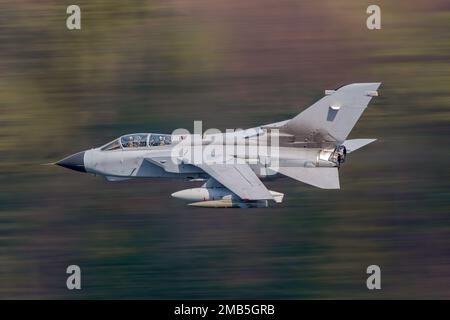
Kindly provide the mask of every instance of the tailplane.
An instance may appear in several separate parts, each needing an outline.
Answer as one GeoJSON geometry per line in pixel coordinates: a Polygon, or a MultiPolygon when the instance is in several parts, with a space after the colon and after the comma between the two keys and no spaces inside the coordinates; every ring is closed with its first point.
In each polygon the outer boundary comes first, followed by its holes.
{"type": "Polygon", "coordinates": [[[326,189],[339,189],[340,187],[338,171],[337,167],[324,168],[314,167],[281,167],[276,170],[280,173],[291,178],[319,188],[326,189]]]}
{"type": "Polygon", "coordinates": [[[348,153],[350,153],[371,143],[377,140],[378,139],[349,139],[351,140],[347,140],[342,144],[345,146],[347,154],[348,153]]]}

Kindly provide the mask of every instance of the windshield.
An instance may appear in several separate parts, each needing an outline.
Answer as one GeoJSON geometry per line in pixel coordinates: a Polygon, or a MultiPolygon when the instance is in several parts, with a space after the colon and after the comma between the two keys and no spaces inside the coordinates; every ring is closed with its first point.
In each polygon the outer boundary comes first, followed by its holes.
{"type": "Polygon", "coordinates": [[[101,150],[106,151],[121,149],[121,147],[120,143],[118,139],[117,139],[113,141],[104,146],[101,150]]]}

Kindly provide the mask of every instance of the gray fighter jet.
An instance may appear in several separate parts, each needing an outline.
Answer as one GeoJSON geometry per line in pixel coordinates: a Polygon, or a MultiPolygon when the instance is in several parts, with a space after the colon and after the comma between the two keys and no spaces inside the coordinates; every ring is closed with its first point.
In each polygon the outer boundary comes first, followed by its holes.
{"type": "Polygon", "coordinates": [[[100,147],[80,152],[60,160],[57,165],[74,170],[103,176],[109,181],[120,181],[138,178],[179,178],[191,181],[203,181],[203,186],[174,192],[173,197],[190,201],[192,206],[225,208],[230,207],[247,208],[268,206],[269,200],[280,203],[284,195],[279,192],[268,190],[260,179],[274,178],[285,176],[319,188],[328,189],[340,189],[338,169],[345,161],[348,154],[376,140],[376,139],[346,139],[373,96],[378,96],[379,83],[354,83],[332,90],[326,90],[324,97],[291,119],[243,130],[229,130],[225,133],[215,132],[193,133],[177,130],[170,134],[147,133],[127,134],[100,147]]]}

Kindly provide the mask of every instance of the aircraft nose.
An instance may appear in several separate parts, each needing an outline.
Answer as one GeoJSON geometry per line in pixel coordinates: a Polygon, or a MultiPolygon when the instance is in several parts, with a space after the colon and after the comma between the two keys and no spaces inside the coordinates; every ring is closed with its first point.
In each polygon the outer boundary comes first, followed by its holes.
{"type": "Polygon", "coordinates": [[[69,156],[57,162],[56,164],[62,167],[63,167],[77,171],[82,172],[86,172],[85,166],[84,163],[84,159],[85,151],[83,151],[69,156]]]}

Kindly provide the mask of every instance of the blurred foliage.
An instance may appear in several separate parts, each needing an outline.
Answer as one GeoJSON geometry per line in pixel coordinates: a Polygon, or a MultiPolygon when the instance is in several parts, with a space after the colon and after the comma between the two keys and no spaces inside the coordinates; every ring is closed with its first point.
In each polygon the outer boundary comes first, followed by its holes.
{"type": "Polygon", "coordinates": [[[82,31],[68,31],[65,25],[67,1],[21,1],[1,1],[0,15],[0,298],[450,298],[450,239],[448,150],[450,129],[450,5],[442,0],[398,2],[378,1],[382,11],[382,30],[369,32],[365,26],[367,4],[359,1],[294,1],[290,0],[218,1],[191,0],[151,1],[77,1],[82,11],[82,31]],[[382,81],[381,97],[374,99],[350,137],[379,138],[378,142],[352,155],[341,171],[341,191],[322,191],[287,179],[267,183],[270,189],[286,193],[285,203],[265,210],[201,210],[189,208],[169,195],[190,185],[181,181],[148,181],[108,183],[100,178],[38,164],[54,161],[74,152],[102,144],[122,134],[132,132],[169,132],[180,127],[192,130],[193,120],[203,120],[205,128],[249,127],[290,118],[322,96],[323,91],[349,82],[382,81]],[[81,265],[83,290],[74,293],[65,289],[65,268],[70,264],[81,265]],[[382,267],[382,291],[370,293],[365,286],[365,268],[372,263],[382,267]]]}

